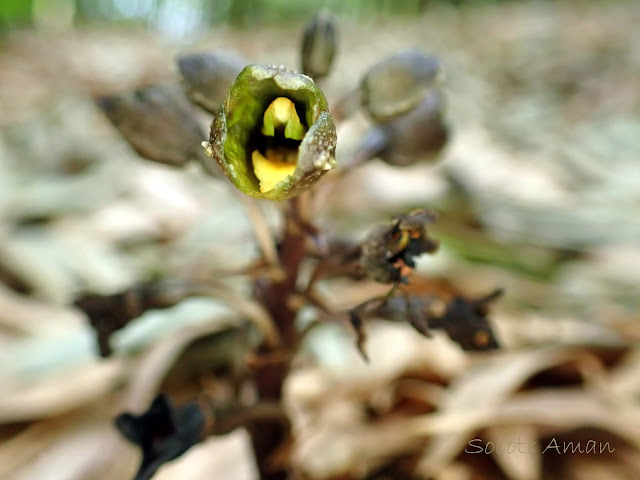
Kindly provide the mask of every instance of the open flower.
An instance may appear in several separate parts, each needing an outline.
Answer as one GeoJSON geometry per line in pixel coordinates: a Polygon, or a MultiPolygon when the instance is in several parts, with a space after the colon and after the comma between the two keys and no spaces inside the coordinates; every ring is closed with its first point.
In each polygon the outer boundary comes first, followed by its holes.
{"type": "Polygon", "coordinates": [[[228,95],[211,125],[210,140],[203,143],[207,155],[215,160],[228,178],[242,192],[252,197],[279,200],[291,198],[310,188],[329,170],[335,166],[336,131],[324,96],[311,79],[284,67],[250,65],[243,70],[232,85],[228,95]]]}

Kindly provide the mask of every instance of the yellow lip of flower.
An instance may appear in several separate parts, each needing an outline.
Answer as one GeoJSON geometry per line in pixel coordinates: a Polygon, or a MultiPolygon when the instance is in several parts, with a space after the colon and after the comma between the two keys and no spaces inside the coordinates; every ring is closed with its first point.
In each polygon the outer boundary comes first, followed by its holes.
{"type": "MultiPolygon", "coordinates": [[[[259,187],[262,193],[270,191],[281,181],[293,174],[297,166],[297,149],[283,147],[267,149],[264,155],[256,149],[252,153],[252,158],[254,173],[260,182],[259,187]]],[[[277,97],[264,112],[262,134],[266,136],[276,136],[277,132],[282,130],[285,138],[293,140],[301,140],[307,131],[302,124],[295,108],[295,104],[289,99],[285,97],[277,97]]]]}
{"type": "Polygon", "coordinates": [[[260,183],[260,191],[263,193],[270,191],[281,181],[293,174],[297,166],[295,160],[298,152],[284,152],[280,150],[267,149],[266,157],[257,150],[253,150],[252,157],[254,172],[260,183]],[[292,162],[290,157],[294,157],[292,162]]]}

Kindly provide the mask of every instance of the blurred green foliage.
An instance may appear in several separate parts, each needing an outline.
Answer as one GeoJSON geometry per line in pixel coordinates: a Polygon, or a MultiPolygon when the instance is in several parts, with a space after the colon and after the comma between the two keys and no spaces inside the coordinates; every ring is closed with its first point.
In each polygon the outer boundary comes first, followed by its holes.
{"type": "Polygon", "coordinates": [[[40,27],[44,25],[52,25],[67,28],[84,23],[140,24],[163,30],[168,27],[169,33],[180,35],[193,33],[220,24],[239,26],[284,23],[309,17],[323,7],[338,14],[358,18],[382,17],[392,15],[417,15],[434,3],[458,4],[464,2],[486,3],[498,0],[334,0],[312,1],[290,0],[1,0],[0,5],[0,29],[4,31],[27,26],[40,27]]]}
{"type": "Polygon", "coordinates": [[[3,0],[0,4],[0,28],[5,29],[14,26],[21,26],[30,22],[32,10],[32,0],[3,0]]]}

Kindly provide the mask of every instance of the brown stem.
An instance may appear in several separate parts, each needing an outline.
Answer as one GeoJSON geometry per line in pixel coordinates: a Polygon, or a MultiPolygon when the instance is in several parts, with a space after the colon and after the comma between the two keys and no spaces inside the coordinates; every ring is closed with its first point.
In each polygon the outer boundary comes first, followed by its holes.
{"type": "Polygon", "coordinates": [[[214,399],[206,395],[202,395],[198,400],[198,404],[205,417],[205,424],[201,436],[203,440],[210,436],[225,435],[240,427],[245,427],[250,428],[253,423],[267,421],[281,424],[285,429],[289,429],[289,420],[279,403],[260,403],[250,406],[229,405],[217,404],[214,399]]]}
{"type": "MultiPolygon", "coordinates": [[[[298,333],[295,326],[295,320],[299,306],[290,300],[295,292],[299,267],[305,257],[305,233],[300,224],[300,216],[298,200],[295,199],[288,201],[284,235],[279,245],[278,256],[283,273],[281,278],[264,278],[256,280],[254,290],[255,296],[266,308],[280,333],[281,343],[278,348],[263,343],[257,354],[273,356],[279,347],[284,353],[293,353],[298,343],[298,333]]],[[[261,480],[282,480],[287,478],[286,466],[275,465],[273,461],[279,447],[288,439],[290,432],[287,423],[266,420],[253,423],[248,429],[250,434],[261,480]]],[[[283,384],[289,372],[292,354],[284,354],[279,362],[254,362],[254,378],[260,402],[281,402],[283,384]]]]}

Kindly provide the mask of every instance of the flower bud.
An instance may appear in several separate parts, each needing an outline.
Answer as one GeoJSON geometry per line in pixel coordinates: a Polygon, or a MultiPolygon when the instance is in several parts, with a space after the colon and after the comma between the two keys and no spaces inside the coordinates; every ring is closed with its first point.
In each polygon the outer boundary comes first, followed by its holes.
{"type": "Polygon", "coordinates": [[[223,101],[232,83],[245,66],[249,63],[241,56],[235,52],[219,51],[210,52],[185,54],[178,57],[177,64],[185,85],[185,89],[190,99],[196,104],[208,111],[215,114],[223,101]]]}
{"type": "Polygon", "coordinates": [[[335,55],[337,43],[337,30],[334,18],[328,11],[322,11],[312,18],[306,27],[303,36],[301,58],[303,73],[315,79],[316,81],[328,74],[331,68],[335,55]]]}
{"type": "Polygon", "coordinates": [[[203,143],[207,155],[216,161],[224,173],[239,190],[252,197],[279,200],[291,198],[312,187],[321,176],[335,166],[336,131],[324,95],[310,78],[283,67],[250,65],[243,70],[231,87],[228,96],[211,123],[210,141],[203,143]]]}
{"type": "Polygon", "coordinates": [[[366,238],[362,245],[360,261],[365,272],[369,278],[382,283],[408,283],[408,279],[415,266],[415,257],[425,253],[432,253],[436,251],[439,245],[438,241],[428,236],[426,229],[426,224],[431,223],[438,217],[435,213],[425,209],[418,209],[406,214],[397,215],[392,221],[373,230],[366,238]]]}
{"type": "Polygon", "coordinates": [[[449,129],[443,118],[444,101],[442,93],[437,89],[428,94],[420,104],[408,113],[378,127],[383,133],[385,140],[384,146],[378,154],[379,158],[391,165],[400,166],[407,166],[420,161],[434,161],[447,143],[449,136],[449,129]]]}
{"type": "Polygon", "coordinates": [[[139,155],[148,160],[176,166],[182,166],[192,159],[202,159],[204,156],[199,146],[205,135],[192,113],[192,106],[180,88],[171,86],[151,86],[137,91],[103,97],[98,99],[97,103],[111,122],[139,155]]]}
{"type": "Polygon", "coordinates": [[[409,50],[396,53],[372,66],[361,81],[362,103],[373,120],[380,123],[386,122],[398,116],[408,112],[420,104],[427,93],[438,84],[442,76],[440,62],[437,57],[425,54],[416,50],[409,50]]]}

